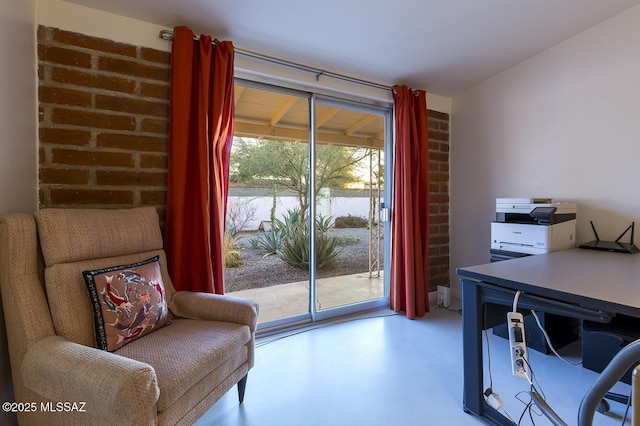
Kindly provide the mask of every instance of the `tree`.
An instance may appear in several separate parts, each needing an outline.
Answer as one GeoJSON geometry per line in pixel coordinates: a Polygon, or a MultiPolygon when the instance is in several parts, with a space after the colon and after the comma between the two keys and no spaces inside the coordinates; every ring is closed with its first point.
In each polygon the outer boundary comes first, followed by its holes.
{"type": "MultiPolygon", "coordinates": [[[[309,146],[305,143],[288,142],[269,140],[259,140],[244,138],[235,138],[231,162],[230,181],[236,183],[267,183],[285,187],[296,193],[300,206],[301,214],[304,219],[309,206],[309,146]]],[[[314,195],[323,187],[340,188],[347,184],[358,180],[354,172],[358,163],[368,155],[368,150],[363,148],[323,145],[317,144],[316,149],[316,178],[314,195]]]]}

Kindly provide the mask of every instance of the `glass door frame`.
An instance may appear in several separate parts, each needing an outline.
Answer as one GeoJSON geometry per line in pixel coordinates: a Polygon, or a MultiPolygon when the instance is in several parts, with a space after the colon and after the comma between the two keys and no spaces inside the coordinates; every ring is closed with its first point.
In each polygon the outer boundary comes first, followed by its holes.
{"type": "MultiPolygon", "coordinates": [[[[389,303],[391,255],[390,250],[391,226],[390,221],[383,221],[383,264],[384,292],[381,298],[359,302],[347,305],[318,310],[315,303],[316,295],[316,269],[315,244],[311,244],[316,238],[315,218],[316,214],[315,181],[315,129],[316,118],[315,116],[316,104],[365,112],[382,116],[384,120],[384,176],[385,188],[383,199],[384,205],[387,209],[391,206],[393,167],[392,117],[393,111],[391,101],[387,104],[346,95],[334,95],[291,88],[277,84],[273,84],[241,78],[236,78],[234,84],[245,87],[293,95],[307,100],[309,104],[309,136],[308,140],[309,150],[309,216],[309,264],[309,301],[307,313],[292,316],[258,324],[257,328],[260,334],[267,334],[272,331],[334,318],[373,309],[388,307],[389,303]]],[[[381,220],[386,215],[379,215],[381,220]]]]}
{"type": "MultiPolygon", "coordinates": [[[[383,198],[384,206],[389,206],[391,202],[391,195],[389,189],[391,185],[393,160],[392,155],[392,107],[387,108],[325,95],[313,94],[310,99],[310,156],[309,170],[312,178],[315,179],[315,110],[316,104],[320,105],[352,110],[374,114],[382,116],[384,120],[384,175],[385,189],[383,198]]],[[[390,272],[390,237],[391,227],[389,221],[383,221],[383,250],[384,256],[383,263],[384,293],[381,298],[320,310],[318,310],[315,302],[316,282],[316,268],[315,249],[312,243],[315,239],[316,233],[316,228],[310,221],[310,252],[315,256],[310,255],[310,289],[309,312],[313,322],[324,320],[368,310],[389,306],[390,272]]],[[[309,220],[315,221],[316,211],[315,194],[309,194],[310,206],[309,220]]],[[[315,181],[313,185],[309,185],[310,191],[314,191],[315,181]]]]}

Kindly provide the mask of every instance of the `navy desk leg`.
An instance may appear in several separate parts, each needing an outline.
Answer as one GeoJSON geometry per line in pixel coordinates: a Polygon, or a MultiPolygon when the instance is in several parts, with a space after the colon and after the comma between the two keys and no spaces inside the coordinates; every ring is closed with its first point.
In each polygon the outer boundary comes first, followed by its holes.
{"type": "Polygon", "coordinates": [[[486,403],[483,396],[483,356],[482,333],[484,326],[484,301],[482,295],[482,287],[473,281],[462,279],[463,342],[463,373],[464,377],[463,392],[463,406],[465,412],[479,416],[485,423],[495,425],[514,425],[514,423],[486,403]]]}

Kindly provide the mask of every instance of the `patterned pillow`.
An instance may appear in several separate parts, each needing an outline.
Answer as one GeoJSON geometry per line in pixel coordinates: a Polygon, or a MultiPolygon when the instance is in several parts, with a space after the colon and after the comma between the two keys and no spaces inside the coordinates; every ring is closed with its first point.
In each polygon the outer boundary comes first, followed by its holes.
{"type": "Polygon", "coordinates": [[[168,323],[168,312],[158,255],[144,261],[128,265],[124,265],[83,272],[83,276],[88,289],[93,308],[97,347],[112,352],[138,338],[155,330],[168,323]]]}

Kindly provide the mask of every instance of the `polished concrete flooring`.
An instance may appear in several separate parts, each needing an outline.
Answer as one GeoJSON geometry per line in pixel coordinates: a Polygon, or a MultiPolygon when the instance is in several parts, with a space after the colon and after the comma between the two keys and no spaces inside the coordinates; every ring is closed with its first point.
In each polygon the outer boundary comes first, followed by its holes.
{"type": "MultiPolygon", "coordinates": [[[[463,388],[461,314],[436,307],[421,319],[411,320],[387,310],[377,311],[345,321],[340,321],[279,335],[260,338],[257,343],[255,368],[250,370],[244,404],[238,404],[236,388],[230,391],[200,419],[197,425],[241,426],[302,426],[475,425],[483,423],[462,410],[462,392],[463,388]]],[[[585,392],[597,377],[595,373],[578,366],[570,366],[558,358],[531,351],[530,360],[538,385],[544,392],[548,403],[570,425],[576,424],[578,406],[585,392]]],[[[485,385],[491,380],[494,392],[500,395],[507,413],[517,423],[525,409],[526,395],[520,393],[529,389],[528,381],[511,376],[508,341],[488,333],[485,349],[485,385]]],[[[610,415],[596,414],[594,425],[620,425],[625,406],[613,402],[610,415]]],[[[580,344],[573,344],[559,352],[573,362],[580,361],[580,344]]],[[[527,411],[522,419],[521,425],[550,425],[548,420],[532,412],[533,423],[527,411]]],[[[617,384],[615,390],[628,393],[629,385],[617,384]]]]}

